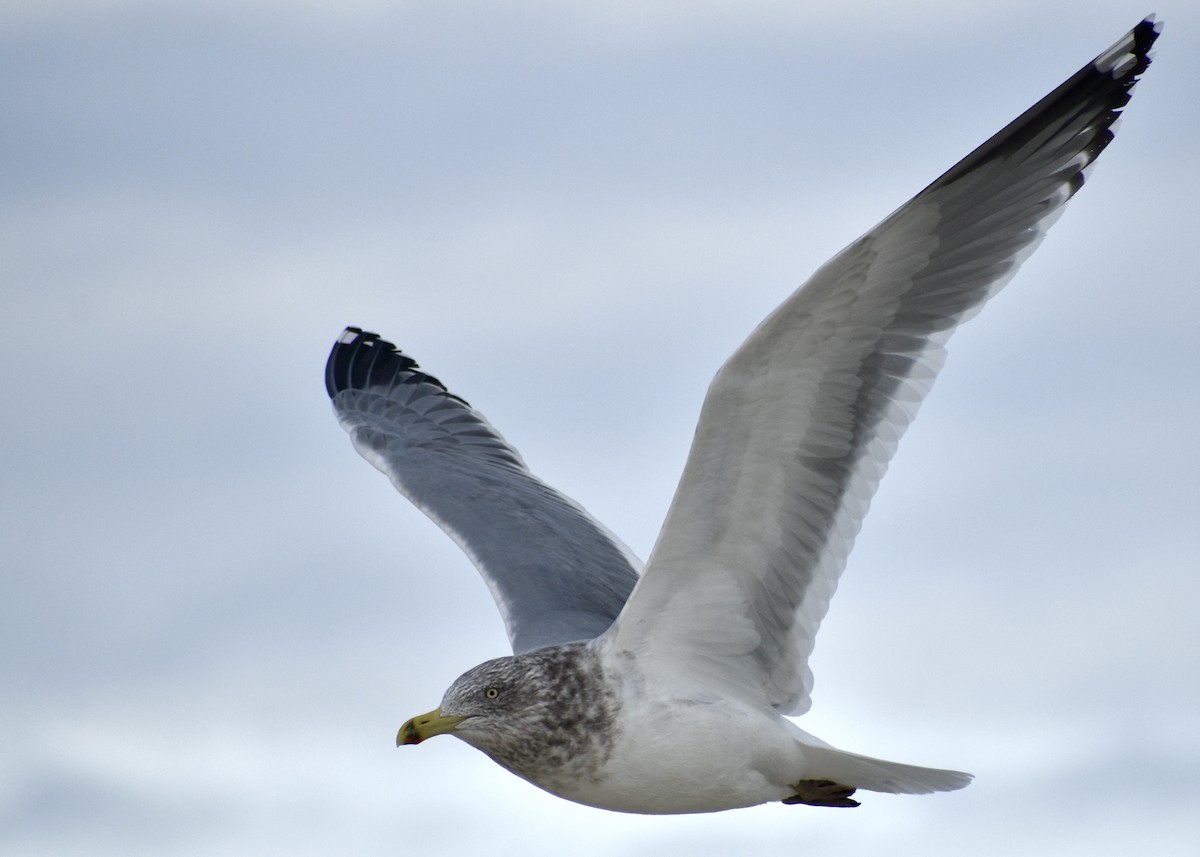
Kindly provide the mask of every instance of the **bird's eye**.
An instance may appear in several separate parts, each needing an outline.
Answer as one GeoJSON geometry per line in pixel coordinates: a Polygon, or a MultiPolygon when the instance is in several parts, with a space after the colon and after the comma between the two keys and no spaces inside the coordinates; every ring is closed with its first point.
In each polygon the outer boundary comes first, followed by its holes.
{"type": "Polygon", "coordinates": [[[485,691],[486,698],[491,699],[496,699],[499,695],[499,689],[495,687],[488,687],[485,691]]]}

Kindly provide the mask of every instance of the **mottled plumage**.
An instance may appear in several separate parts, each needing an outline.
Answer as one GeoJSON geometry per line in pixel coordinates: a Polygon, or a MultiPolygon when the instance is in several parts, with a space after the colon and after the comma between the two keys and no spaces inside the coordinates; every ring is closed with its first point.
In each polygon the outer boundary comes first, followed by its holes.
{"type": "Polygon", "coordinates": [[[583,643],[551,647],[535,652],[490,660],[468,671],[453,684],[442,700],[440,711],[446,715],[470,715],[454,733],[515,774],[559,792],[553,784],[596,781],[611,752],[619,703],[615,688],[605,680],[598,656],[583,643]]]}

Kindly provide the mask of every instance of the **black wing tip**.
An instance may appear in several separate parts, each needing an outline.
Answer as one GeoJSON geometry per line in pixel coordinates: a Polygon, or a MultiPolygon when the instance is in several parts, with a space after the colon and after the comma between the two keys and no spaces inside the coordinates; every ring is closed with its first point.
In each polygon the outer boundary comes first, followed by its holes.
{"type": "Polygon", "coordinates": [[[1086,176],[1086,166],[1094,162],[1114,139],[1121,113],[1130,100],[1138,82],[1153,60],[1153,46],[1162,31],[1163,24],[1152,14],[1145,18],[1108,50],[1095,59],[1090,66],[1091,71],[1102,79],[1112,79],[1107,112],[1090,144],[1083,149],[1086,164],[1070,181],[1070,195],[1074,194],[1084,183],[1086,176]]]}
{"type": "Polygon", "coordinates": [[[435,378],[420,371],[417,363],[393,344],[381,338],[378,334],[351,326],[346,327],[333,346],[326,363],[325,382],[327,393],[331,399],[344,390],[355,390],[378,386],[390,386],[398,381],[406,383],[430,383],[445,391],[445,386],[435,378]]]}
{"type": "Polygon", "coordinates": [[[1153,59],[1153,45],[1162,31],[1163,23],[1150,14],[1105,51],[932,183],[926,191],[946,186],[991,161],[1015,153],[1053,125],[1091,116],[1088,133],[1081,137],[1077,152],[1083,157],[1072,172],[1061,176],[1068,186],[1068,197],[1082,186],[1086,177],[1086,169],[1114,139],[1117,121],[1132,95],[1134,87],[1153,59]]]}
{"type": "Polygon", "coordinates": [[[1125,98],[1118,107],[1127,102],[1132,87],[1153,61],[1154,56],[1153,47],[1163,28],[1163,22],[1157,20],[1155,15],[1149,15],[1107,50],[1094,59],[1090,69],[1122,85],[1125,91],[1125,98]]]}
{"type": "Polygon", "coordinates": [[[1129,74],[1133,77],[1140,75],[1146,70],[1153,60],[1153,46],[1163,30],[1164,22],[1157,19],[1156,14],[1150,14],[1131,30],[1130,34],[1134,43],[1132,53],[1136,59],[1135,66],[1129,74]]]}

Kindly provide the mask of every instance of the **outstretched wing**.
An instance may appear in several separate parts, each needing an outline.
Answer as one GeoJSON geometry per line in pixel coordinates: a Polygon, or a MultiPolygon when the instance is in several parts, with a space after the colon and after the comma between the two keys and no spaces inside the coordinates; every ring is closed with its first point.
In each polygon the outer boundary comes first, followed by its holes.
{"type": "Polygon", "coordinates": [[[940,369],[948,336],[1013,275],[1067,201],[1082,184],[1086,169],[1112,138],[1112,126],[1147,63],[1158,29],[1150,18],[831,261],[767,318],[720,370],[709,389],[685,470],[645,574],[603,644],[638,655],[657,681],[685,683],[690,696],[709,686],[714,694],[737,693],[793,714],[808,710],[812,679],[807,664],[814,638],[876,487],[905,429],[940,369]]]}
{"type": "Polygon", "coordinates": [[[387,341],[357,328],[347,328],[333,347],[326,366],[326,384],[337,418],[362,456],[390,478],[397,489],[448,533],[469,555],[487,583],[503,617],[514,652],[518,653],[556,644],[594,638],[606,630],[618,614],[637,580],[640,563],[625,546],[574,502],[533,476],[518,454],[484,418],[387,341]]]}

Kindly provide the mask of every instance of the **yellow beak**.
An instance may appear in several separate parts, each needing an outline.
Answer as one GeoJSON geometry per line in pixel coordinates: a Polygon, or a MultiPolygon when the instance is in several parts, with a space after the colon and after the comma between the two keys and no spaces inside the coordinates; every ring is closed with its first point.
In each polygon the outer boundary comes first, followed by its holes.
{"type": "Polygon", "coordinates": [[[424,714],[419,715],[407,721],[399,730],[396,741],[398,747],[405,744],[417,744],[426,739],[440,734],[453,732],[459,723],[467,718],[463,716],[447,716],[442,714],[440,708],[424,714]]]}

